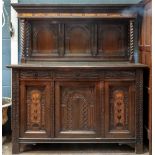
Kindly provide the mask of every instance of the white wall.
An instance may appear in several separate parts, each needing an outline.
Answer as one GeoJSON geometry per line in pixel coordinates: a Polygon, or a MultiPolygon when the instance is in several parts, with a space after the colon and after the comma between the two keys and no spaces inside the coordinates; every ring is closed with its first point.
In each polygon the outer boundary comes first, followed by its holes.
{"type": "MultiPolygon", "coordinates": [[[[17,14],[15,10],[11,7],[11,20],[14,32],[14,33],[11,39],[11,64],[18,64],[18,23],[17,14]]],[[[11,0],[11,3],[18,3],[18,0],[11,0]]]]}

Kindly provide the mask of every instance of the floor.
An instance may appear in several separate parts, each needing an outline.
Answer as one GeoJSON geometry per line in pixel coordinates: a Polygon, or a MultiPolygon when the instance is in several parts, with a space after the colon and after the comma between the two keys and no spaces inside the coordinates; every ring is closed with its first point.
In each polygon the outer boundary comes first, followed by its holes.
{"type": "MultiPolygon", "coordinates": [[[[134,153],[134,149],[130,146],[123,144],[124,145],[112,144],[38,144],[36,145],[26,145],[24,149],[25,151],[20,150],[23,151],[19,154],[22,155],[82,155],[80,154],[85,155],[137,155],[134,153]]],[[[12,148],[11,139],[7,138],[7,139],[4,143],[2,149],[2,155],[12,155],[12,151],[11,150],[12,148]]],[[[144,152],[145,153],[141,155],[149,155],[148,151],[145,147],[144,152]]]]}

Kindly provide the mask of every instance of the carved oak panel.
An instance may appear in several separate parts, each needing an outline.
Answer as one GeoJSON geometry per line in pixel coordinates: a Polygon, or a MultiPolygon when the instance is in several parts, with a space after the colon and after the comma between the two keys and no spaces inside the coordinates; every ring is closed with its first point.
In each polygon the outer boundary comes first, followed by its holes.
{"type": "Polygon", "coordinates": [[[41,21],[34,22],[33,20],[32,27],[32,56],[44,56],[49,55],[47,56],[54,55],[58,55],[58,24],[54,24],[47,21],[48,22],[39,22],[41,21]]]}
{"type": "Polygon", "coordinates": [[[61,137],[65,136],[70,137],[94,137],[98,135],[99,135],[99,129],[100,127],[98,113],[99,115],[99,91],[97,87],[98,87],[96,82],[85,82],[79,81],[81,82],[56,82],[56,102],[55,100],[56,108],[56,119],[57,117],[56,126],[56,136],[61,136],[61,137]]]}
{"type": "Polygon", "coordinates": [[[51,111],[51,103],[50,94],[51,90],[50,84],[49,82],[41,81],[30,81],[22,80],[20,86],[21,91],[20,100],[20,106],[22,110],[20,112],[20,129],[21,127],[20,136],[23,137],[47,137],[51,135],[51,129],[50,125],[52,121],[51,122],[53,115],[51,114],[53,110],[53,108],[51,111]]]}
{"type": "Polygon", "coordinates": [[[100,56],[104,56],[105,58],[109,57],[110,58],[127,58],[128,56],[128,47],[127,40],[128,42],[127,35],[128,35],[127,32],[128,32],[127,25],[123,24],[123,21],[121,24],[117,24],[118,22],[118,21],[115,23],[108,23],[99,24],[98,27],[98,51],[100,56]]]}
{"type": "Polygon", "coordinates": [[[131,60],[133,59],[134,45],[134,33],[133,28],[134,30],[133,20],[129,22],[128,20],[117,20],[119,19],[113,21],[104,19],[103,20],[99,19],[94,22],[87,20],[88,21],[82,20],[75,21],[74,19],[66,21],[58,19],[51,20],[47,20],[20,20],[21,28],[21,42],[20,40],[21,46],[21,56],[22,62],[26,62],[40,60],[38,61],[47,60],[55,60],[64,61],[62,60],[71,61],[77,60],[86,61],[84,60],[92,61],[103,60],[101,61],[108,60],[113,60],[117,61],[120,60],[125,61],[129,61],[129,56],[131,60]]]}
{"type": "Polygon", "coordinates": [[[65,55],[68,56],[76,56],[74,55],[80,56],[78,55],[85,56],[91,56],[91,35],[90,26],[92,25],[88,24],[90,25],[83,24],[77,23],[79,24],[75,23],[77,24],[66,24],[65,27],[65,43],[66,51],[65,55]]]}
{"type": "Polygon", "coordinates": [[[106,108],[104,109],[106,110],[105,114],[105,118],[107,122],[105,125],[106,138],[107,137],[130,137],[134,136],[134,124],[135,120],[134,115],[134,101],[135,103],[134,93],[135,89],[134,88],[134,83],[131,81],[126,81],[122,82],[118,81],[109,81],[105,82],[105,96],[106,96],[105,100],[105,104],[106,108]]]}

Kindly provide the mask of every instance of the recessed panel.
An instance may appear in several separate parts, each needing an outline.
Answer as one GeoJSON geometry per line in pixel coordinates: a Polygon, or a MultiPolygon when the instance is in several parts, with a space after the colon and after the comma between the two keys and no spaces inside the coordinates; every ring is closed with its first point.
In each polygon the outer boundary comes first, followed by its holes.
{"type": "Polygon", "coordinates": [[[128,34],[127,27],[125,24],[118,24],[108,23],[110,24],[105,23],[103,24],[99,24],[98,35],[98,47],[99,55],[101,55],[105,57],[127,57],[128,52],[127,43],[127,38],[128,34]]]}
{"type": "Polygon", "coordinates": [[[51,121],[50,121],[53,117],[49,109],[51,104],[50,101],[51,101],[49,92],[50,92],[50,86],[49,88],[50,83],[46,82],[26,81],[22,81],[21,84],[21,94],[20,98],[21,98],[20,106],[22,110],[21,111],[20,125],[21,129],[20,134],[21,137],[46,137],[50,136],[52,134],[50,124],[51,121]]]}
{"type": "Polygon", "coordinates": [[[106,82],[105,85],[105,96],[106,96],[105,100],[105,104],[106,108],[105,107],[106,112],[105,114],[105,118],[107,122],[105,125],[106,137],[122,137],[120,136],[126,137],[130,137],[134,136],[134,121],[135,123],[134,116],[134,87],[132,82],[106,82]],[[131,121],[132,119],[132,123],[131,121]]]}
{"type": "Polygon", "coordinates": [[[51,24],[47,22],[46,23],[34,22],[33,25],[33,41],[32,39],[33,44],[32,55],[34,54],[39,55],[39,54],[44,55],[44,54],[48,55],[56,53],[58,50],[58,28],[57,24],[51,24]]]}
{"type": "Polygon", "coordinates": [[[90,48],[91,44],[90,40],[91,42],[90,30],[89,25],[81,24],[66,24],[66,30],[65,28],[66,34],[65,39],[66,39],[65,43],[66,47],[66,56],[73,55],[84,55],[82,56],[87,55],[91,55],[90,53],[91,49],[90,48]]]}

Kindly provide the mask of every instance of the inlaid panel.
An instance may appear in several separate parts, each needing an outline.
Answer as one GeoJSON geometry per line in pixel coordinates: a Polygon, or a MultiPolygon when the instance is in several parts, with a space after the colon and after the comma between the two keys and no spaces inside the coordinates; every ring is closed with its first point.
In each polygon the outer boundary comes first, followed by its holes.
{"type": "Polygon", "coordinates": [[[106,99],[105,97],[106,111],[105,116],[107,123],[104,125],[106,125],[106,129],[105,129],[107,138],[108,137],[119,137],[123,136],[128,137],[132,137],[134,134],[134,121],[135,123],[134,114],[134,87],[132,82],[111,82],[111,81],[105,83],[105,93],[106,99]],[[132,119],[132,123],[131,121],[132,119]]]}
{"type": "Polygon", "coordinates": [[[99,105],[98,100],[99,102],[98,95],[97,85],[95,82],[89,83],[91,82],[57,82],[56,85],[56,118],[59,118],[56,123],[56,128],[57,136],[61,135],[62,136],[66,136],[71,137],[73,134],[76,138],[76,136],[80,136],[89,137],[96,136],[97,133],[98,135],[98,126],[99,128],[98,119],[98,111],[99,105]]]}
{"type": "Polygon", "coordinates": [[[51,92],[50,84],[51,83],[42,81],[43,82],[38,82],[37,80],[35,81],[22,81],[21,84],[21,103],[20,105],[22,109],[21,112],[21,118],[20,123],[21,129],[20,136],[23,137],[32,137],[30,136],[37,137],[47,137],[51,134],[50,132],[51,130],[50,123],[53,117],[51,113],[51,109],[50,104],[51,106],[50,99],[50,93],[46,93],[49,92],[51,92]]]}
{"type": "Polygon", "coordinates": [[[78,55],[83,55],[83,56],[87,55],[91,55],[91,40],[90,25],[82,24],[66,24],[65,29],[65,40],[66,54],[64,55],[68,56],[75,55],[73,56],[78,55]]]}
{"type": "Polygon", "coordinates": [[[38,88],[34,89],[35,88],[28,87],[27,90],[27,128],[31,130],[38,130],[45,127],[45,116],[44,118],[45,110],[44,108],[45,104],[45,99],[44,90],[42,90],[38,88]]]}
{"type": "Polygon", "coordinates": [[[110,106],[110,128],[111,130],[115,129],[117,130],[121,130],[125,129],[124,130],[128,128],[127,125],[128,127],[128,100],[129,102],[128,95],[128,90],[125,88],[118,87],[116,88],[111,88],[110,95],[110,104],[109,102],[110,106]]]}

